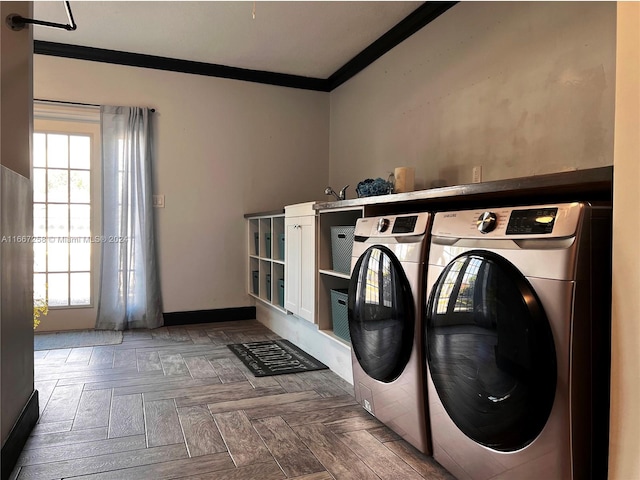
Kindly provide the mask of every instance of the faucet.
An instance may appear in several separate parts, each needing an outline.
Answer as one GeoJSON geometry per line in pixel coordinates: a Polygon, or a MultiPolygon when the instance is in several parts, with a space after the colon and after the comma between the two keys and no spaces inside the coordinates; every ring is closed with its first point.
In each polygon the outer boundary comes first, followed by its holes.
{"type": "Polygon", "coordinates": [[[350,186],[348,185],[347,185],[341,189],[339,193],[336,193],[330,186],[326,187],[325,191],[325,195],[334,195],[338,201],[347,199],[346,198],[346,189],[350,186]]]}

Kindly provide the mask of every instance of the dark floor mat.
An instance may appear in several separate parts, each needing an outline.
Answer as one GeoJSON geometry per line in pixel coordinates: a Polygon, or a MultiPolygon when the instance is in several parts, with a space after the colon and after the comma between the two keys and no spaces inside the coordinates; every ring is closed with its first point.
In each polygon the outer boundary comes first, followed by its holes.
{"type": "Polygon", "coordinates": [[[268,376],[318,370],[329,368],[288,341],[282,340],[278,340],[244,343],[227,345],[230,350],[247,366],[256,377],[268,376]]]}

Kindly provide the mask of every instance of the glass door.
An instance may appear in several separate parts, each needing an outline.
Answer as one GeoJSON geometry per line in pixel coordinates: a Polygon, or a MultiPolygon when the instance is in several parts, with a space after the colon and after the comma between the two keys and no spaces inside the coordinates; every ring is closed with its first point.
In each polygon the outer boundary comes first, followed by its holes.
{"type": "Polygon", "coordinates": [[[348,316],[350,336],[354,353],[360,365],[369,376],[377,380],[388,383],[396,379],[403,371],[409,359],[413,347],[415,318],[415,311],[413,298],[408,281],[400,263],[392,252],[384,246],[372,246],[364,252],[355,265],[350,281],[348,304],[348,316]]]}
{"type": "Polygon", "coordinates": [[[459,256],[446,266],[433,287],[426,311],[426,334],[427,358],[432,381],[447,413],[462,432],[480,444],[502,451],[517,450],[532,442],[542,430],[550,413],[555,394],[557,373],[555,347],[549,323],[536,295],[529,283],[514,266],[503,258],[490,252],[472,251],[459,256]]]}

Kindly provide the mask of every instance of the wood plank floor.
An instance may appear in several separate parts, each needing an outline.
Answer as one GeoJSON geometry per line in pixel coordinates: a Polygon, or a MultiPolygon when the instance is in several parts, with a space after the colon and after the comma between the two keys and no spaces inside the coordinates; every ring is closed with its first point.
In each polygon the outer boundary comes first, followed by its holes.
{"type": "Polygon", "coordinates": [[[35,352],[35,385],[40,397],[40,420],[29,439],[12,475],[12,480],[106,479],[129,480],[211,479],[224,480],[263,480],[293,478],[300,480],[422,479],[437,480],[453,478],[431,458],[421,454],[370,415],[355,402],[352,386],[328,370],[289,375],[257,378],[226,348],[226,344],[279,338],[256,320],[155,329],[151,331],[126,331],[122,344],[35,352]]]}

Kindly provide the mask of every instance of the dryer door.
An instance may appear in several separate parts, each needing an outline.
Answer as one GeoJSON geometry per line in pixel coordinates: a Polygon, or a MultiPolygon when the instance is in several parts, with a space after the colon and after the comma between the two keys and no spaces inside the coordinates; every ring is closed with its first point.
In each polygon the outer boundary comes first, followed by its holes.
{"type": "Polygon", "coordinates": [[[426,311],[426,333],[427,359],[432,382],[447,413],[461,431],[476,442],[500,451],[515,451],[532,442],[542,430],[549,416],[555,396],[557,372],[555,348],[550,326],[539,300],[529,283],[511,263],[496,254],[484,251],[471,251],[459,256],[446,266],[433,287],[426,311]]]}
{"type": "Polygon", "coordinates": [[[363,370],[372,378],[387,383],[396,379],[403,371],[409,359],[413,347],[415,320],[415,311],[413,298],[408,280],[400,263],[392,251],[383,246],[376,245],[367,249],[357,261],[350,280],[348,310],[350,336],[354,353],[363,370]]]}

